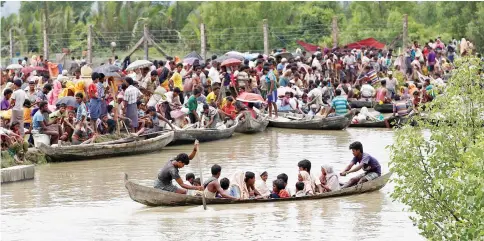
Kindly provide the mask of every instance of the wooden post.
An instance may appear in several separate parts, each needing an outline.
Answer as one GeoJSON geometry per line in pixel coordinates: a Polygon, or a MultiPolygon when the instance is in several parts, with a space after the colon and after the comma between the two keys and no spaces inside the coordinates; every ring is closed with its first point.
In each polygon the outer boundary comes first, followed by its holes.
{"type": "Polygon", "coordinates": [[[10,60],[11,62],[14,57],[14,44],[13,29],[10,29],[9,31],[10,47],[10,60]]]}
{"type": "Polygon", "coordinates": [[[202,22],[200,26],[201,49],[201,55],[204,61],[206,60],[206,43],[205,30],[205,26],[202,22]]]}
{"type": "Polygon", "coordinates": [[[48,25],[47,27],[48,22],[47,15],[48,17],[48,12],[47,14],[48,9],[48,5],[47,1],[44,1],[44,6],[42,22],[43,22],[42,27],[43,25],[43,33],[44,51],[44,60],[48,60],[49,52],[49,47],[48,40],[47,31],[48,25]]]}
{"type": "Polygon", "coordinates": [[[268,31],[268,23],[267,19],[263,19],[263,33],[264,49],[264,54],[269,55],[269,48],[268,31]]]}
{"type": "Polygon", "coordinates": [[[91,65],[92,65],[92,25],[89,25],[88,28],[87,45],[87,63],[91,65]]]}
{"type": "Polygon", "coordinates": [[[148,43],[149,38],[148,37],[149,33],[148,35],[148,27],[145,23],[144,28],[144,49],[145,57],[144,55],[145,60],[148,60],[148,54],[149,50],[148,43]]]}
{"type": "Polygon", "coordinates": [[[407,47],[408,41],[408,16],[409,15],[405,14],[403,16],[403,35],[402,40],[403,38],[403,43],[402,47],[404,51],[407,47]]]}
{"type": "Polygon", "coordinates": [[[333,48],[337,47],[338,45],[338,32],[337,17],[335,16],[333,16],[332,21],[332,32],[333,44],[333,48]]]}

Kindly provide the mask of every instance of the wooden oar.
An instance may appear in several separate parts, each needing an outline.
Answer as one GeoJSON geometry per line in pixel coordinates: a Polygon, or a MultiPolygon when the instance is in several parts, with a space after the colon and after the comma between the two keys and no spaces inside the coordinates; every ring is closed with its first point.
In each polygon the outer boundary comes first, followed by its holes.
{"type": "MultiPolygon", "coordinates": [[[[195,143],[197,146],[197,150],[196,157],[197,155],[198,166],[200,174],[200,183],[202,184],[202,188],[204,183],[203,180],[203,176],[200,163],[201,163],[201,161],[199,149],[199,141],[197,140],[196,139],[195,143]]],[[[203,190],[202,193],[202,201],[204,209],[205,210],[207,210],[206,204],[206,200],[205,195],[203,190]]]]}

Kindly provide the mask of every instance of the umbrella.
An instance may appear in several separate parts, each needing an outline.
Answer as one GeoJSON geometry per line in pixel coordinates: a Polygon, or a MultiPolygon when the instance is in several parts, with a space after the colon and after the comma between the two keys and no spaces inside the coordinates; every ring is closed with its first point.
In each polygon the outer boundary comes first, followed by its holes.
{"type": "Polygon", "coordinates": [[[203,59],[196,51],[194,51],[190,53],[185,56],[184,59],[191,58],[195,58],[200,60],[204,60],[203,59]]]}
{"type": "Polygon", "coordinates": [[[245,55],[241,53],[236,51],[230,51],[228,52],[224,55],[231,56],[238,56],[243,58],[244,56],[245,55]]]}
{"type": "Polygon", "coordinates": [[[126,71],[135,70],[135,69],[149,67],[153,65],[153,63],[147,60],[137,60],[133,62],[126,68],[126,71]]]}
{"type": "Polygon", "coordinates": [[[114,77],[116,79],[118,78],[119,79],[121,78],[120,74],[116,72],[111,72],[103,74],[106,76],[104,77],[114,77]]]}
{"type": "Polygon", "coordinates": [[[236,54],[230,53],[232,54],[225,54],[225,56],[227,56],[229,58],[237,59],[241,61],[244,61],[244,58],[242,54],[238,55],[240,54],[236,54]]]}
{"type": "Polygon", "coordinates": [[[291,92],[295,94],[296,94],[296,91],[293,89],[289,87],[281,87],[277,89],[277,95],[279,96],[281,96],[285,95],[286,92],[291,92]]]}
{"type": "Polygon", "coordinates": [[[112,72],[117,72],[121,71],[121,68],[115,65],[101,65],[93,70],[93,72],[102,73],[106,76],[109,76],[106,74],[114,73],[112,72]]]}
{"type": "Polygon", "coordinates": [[[22,69],[22,71],[24,74],[28,74],[35,70],[36,71],[40,72],[42,71],[46,71],[44,72],[48,71],[48,69],[38,66],[29,66],[31,67],[26,67],[22,69]]]}
{"type": "Polygon", "coordinates": [[[264,102],[264,100],[262,96],[258,94],[253,93],[243,92],[235,99],[242,102],[251,102],[253,103],[264,102]]]}
{"type": "Polygon", "coordinates": [[[68,106],[74,107],[77,108],[78,106],[78,104],[75,97],[71,96],[67,96],[65,97],[64,97],[60,99],[56,102],[56,105],[65,104],[68,106]]]}
{"type": "Polygon", "coordinates": [[[24,68],[22,65],[18,64],[11,64],[7,66],[7,69],[10,70],[15,70],[24,68]]]}
{"type": "Polygon", "coordinates": [[[192,57],[188,57],[190,58],[185,58],[183,61],[183,63],[191,65],[193,65],[193,64],[196,60],[200,60],[198,58],[192,57]]]}
{"type": "Polygon", "coordinates": [[[234,58],[230,58],[225,60],[224,60],[221,65],[222,66],[236,66],[241,64],[242,62],[243,61],[234,58]]]}

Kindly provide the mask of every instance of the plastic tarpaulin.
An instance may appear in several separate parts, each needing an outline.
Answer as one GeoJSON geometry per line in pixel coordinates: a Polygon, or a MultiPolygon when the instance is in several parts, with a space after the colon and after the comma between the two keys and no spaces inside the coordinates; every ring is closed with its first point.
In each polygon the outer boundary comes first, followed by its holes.
{"type": "Polygon", "coordinates": [[[296,43],[302,46],[306,51],[311,52],[316,52],[318,47],[319,47],[319,46],[307,43],[303,41],[299,40],[297,40],[296,43]]]}
{"type": "Polygon", "coordinates": [[[352,43],[345,45],[349,49],[359,49],[363,47],[367,48],[371,48],[373,47],[377,49],[383,49],[385,46],[385,44],[379,42],[375,39],[373,38],[369,38],[367,39],[361,40],[357,42],[352,43]]]}

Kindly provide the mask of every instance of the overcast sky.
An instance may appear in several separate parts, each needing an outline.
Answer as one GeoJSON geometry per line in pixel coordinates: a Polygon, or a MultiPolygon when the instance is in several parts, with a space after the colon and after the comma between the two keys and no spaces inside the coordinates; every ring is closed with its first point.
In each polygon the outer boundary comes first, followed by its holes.
{"type": "Polygon", "coordinates": [[[18,13],[18,12],[20,8],[20,1],[6,1],[3,7],[1,7],[1,15],[2,17],[6,17],[13,13],[18,13]]]}

